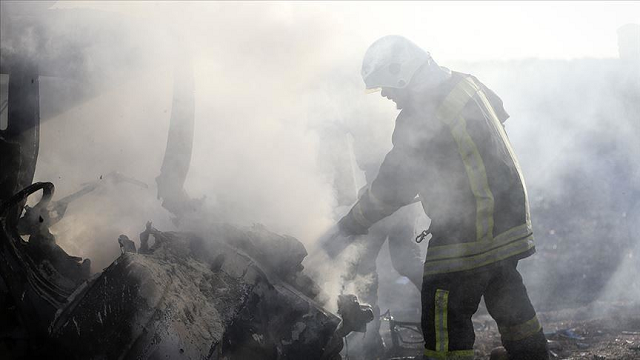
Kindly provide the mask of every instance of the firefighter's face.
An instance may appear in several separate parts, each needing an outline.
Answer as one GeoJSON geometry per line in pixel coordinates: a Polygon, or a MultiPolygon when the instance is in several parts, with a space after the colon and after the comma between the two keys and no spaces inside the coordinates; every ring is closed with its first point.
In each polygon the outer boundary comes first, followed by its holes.
{"type": "Polygon", "coordinates": [[[409,98],[408,93],[409,93],[407,89],[387,88],[383,87],[381,91],[381,96],[382,96],[392,101],[396,104],[397,109],[401,109],[405,106],[408,99],[409,98]]]}

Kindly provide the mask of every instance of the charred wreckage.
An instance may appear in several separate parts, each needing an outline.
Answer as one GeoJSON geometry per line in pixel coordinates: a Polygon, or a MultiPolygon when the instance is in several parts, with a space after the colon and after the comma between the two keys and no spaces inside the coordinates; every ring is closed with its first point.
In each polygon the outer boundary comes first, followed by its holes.
{"type": "MultiPolygon", "coordinates": [[[[64,77],[65,69],[51,69],[46,53],[35,62],[28,54],[3,52],[1,73],[10,74],[7,100],[3,107],[7,114],[7,126],[0,131],[0,307],[3,352],[17,358],[118,359],[337,359],[343,346],[343,337],[353,331],[362,331],[374,315],[370,306],[360,304],[354,295],[339,296],[337,315],[325,309],[327,297],[305,272],[301,263],[307,254],[305,247],[295,238],[276,234],[259,225],[243,228],[227,224],[211,225],[205,233],[157,231],[149,221],[140,236],[140,249],[125,234],[119,237],[122,254],[101,273],[90,275],[90,261],[70,255],[58,245],[49,227],[62,219],[70,202],[92,191],[106,181],[141,183],[116,173],[86,185],[75,194],[53,201],[54,185],[50,182],[33,183],[39,145],[40,109],[39,77],[44,70],[64,77]],[[34,207],[25,206],[27,198],[40,190],[43,196],[34,207]]],[[[157,178],[158,196],[177,224],[184,216],[197,212],[201,201],[189,198],[183,187],[190,163],[194,121],[193,74],[188,60],[174,74],[174,93],[168,141],[161,171],[157,178]]],[[[10,36],[30,18],[13,19],[2,30],[10,36]]]]}

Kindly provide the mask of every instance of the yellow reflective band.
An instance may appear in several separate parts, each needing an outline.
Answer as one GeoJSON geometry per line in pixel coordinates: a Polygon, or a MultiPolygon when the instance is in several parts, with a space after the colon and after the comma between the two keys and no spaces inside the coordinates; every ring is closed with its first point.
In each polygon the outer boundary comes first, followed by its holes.
{"type": "Polygon", "coordinates": [[[476,145],[467,130],[465,119],[459,115],[468,102],[472,99],[476,91],[466,78],[459,82],[456,86],[447,96],[436,112],[437,117],[443,122],[449,126],[452,135],[456,143],[468,177],[472,191],[476,200],[476,241],[493,239],[493,231],[494,221],[493,217],[494,209],[494,198],[488,184],[488,178],[483,160],[476,145]]]}
{"type": "Polygon", "coordinates": [[[430,260],[428,255],[424,265],[424,276],[443,273],[468,270],[497,262],[534,249],[533,236],[532,234],[524,238],[516,240],[506,245],[474,256],[439,260],[430,260]]]}
{"type": "Polygon", "coordinates": [[[526,322],[515,326],[498,326],[499,331],[503,340],[510,341],[519,341],[536,334],[542,329],[542,327],[536,315],[534,317],[526,322]]]}
{"type": "Polygon", "coordinates": [[[436,346],[436,351],[444,353],[448,351],[448,334],[447,317],[448,297],[449,291],[445,290],[437,289],[435,295],[435,322],[436,346]]]}
{"type": "Polygon", "coordinates": [[[458,151],[463,161],[473,194],[476,200],[476,240],[491,240],[493,237],[493,228],[494,198],[488,184],[488,179],[483,161],[475,144],[466,129],[466,122],[463,117],[458,116],[455,125],[451,128],[451,132],[458,146],[458,151]]]}
{"type": "Polygon", "coordinates": [[[437,117],[448,126],[456,143],[467,174],[476,203],[476,241],[435,247],[429,249],[425,266],[425,275],[473,269],[534,249],[527,195],[521,171],[505,131],[484,93],[470,77],[461,80],[447,96],[436,112],[437,117]],[[488,184],[488,178],[484,164],[476,145],[466,129],[466,121],[460,114],[471,99],[476,103],[489,123],[505,145],[508,155],[512,160],[523,186],[526,218],[525,223],[504,232],[494,237],[493,228],[494,199],[488,184]]]}
{"type": "Polygon", "coordinates": [[[379,92],[383,89],[379,87],[377,88],[365,89],[364,93],[367,94],[376,93],[374,92],[379,92]]]}
{"type": "Polygon", "coordinates": [[[525,181],[521,169],[520,165],[503,126],[500,122],[494,110],[486,96],[474,82],[470,77],[469,79],[469,83],[477,92],[479,96],[478,96],[483,106],[476,101],[476,102],[483,112],[486,118],[489,119],[495,130],[499,135],[503,141],[508,152],[515,167],[522,185],[525,201],[527,223],[530,223],[530,217],[528,197],[525,181]]]}
{"type": "Polygon", "coordinates": [[[473,95],[473,93],[469,93],[468,86],[465,86],[468,81],[464,77],[447,96],[437,110],[436,113],[437,118],[448,123],[452,122],[463,109],[466,105],[473,95]]]}
{"type": "Polygon", "coordinates": [[[455,360],[474,360],[474,350],[460,350],[443,352],[425,349],[424,354],[427,357],[432,359],[455,360]]]}
{"type": "Polygon", "coordinates": [[[427,256],[427,261],[432,261],[442,259],[473,256],[500,247],[518,239],[526,237],[532,234],[532,229],[530,224],[522,224],[497,235],[493,240],[487,239],[480,241],[454,244],[430,247],[427,256]]]}

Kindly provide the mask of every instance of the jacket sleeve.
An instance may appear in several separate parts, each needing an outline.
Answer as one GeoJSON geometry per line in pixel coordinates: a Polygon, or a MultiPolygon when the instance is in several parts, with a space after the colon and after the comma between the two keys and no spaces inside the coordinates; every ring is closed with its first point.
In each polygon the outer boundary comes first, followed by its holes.
{"type": "Polygon", "coordinates": [[[415,148],[406,142],[394,140],[394,147],[386,156],[381,166],[378,174],[371,186],[360,198],[347,215],[340,220],[338,225],[342,233],[346,235],[355,235],[366,234],[369,227],[378,221],[390,215],[400,208],[410,203],[418,193],[417,185],[418,169],[420,165],[416,161],[415,148]]]}

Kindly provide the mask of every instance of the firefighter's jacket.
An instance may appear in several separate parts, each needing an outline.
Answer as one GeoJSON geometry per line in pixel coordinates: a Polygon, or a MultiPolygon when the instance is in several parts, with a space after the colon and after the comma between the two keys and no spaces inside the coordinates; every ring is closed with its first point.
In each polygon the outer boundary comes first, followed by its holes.
{"type": "Polygon", "coordinates": [[[364,234],[372,224],[389,215],[419,196],[426,213],[431,219],[429,247],[424,269],[425,275],[469,270],[510,258],[523,258],[535,253],[526,189],[519,165],[502,124],[508,117],[499,98],[474,77],[453,71],[451,78],[430,93],[414,95],[410,105],[405,107],[398,116],[392,139],[393,148],[386,156],[369,191],[363,194],[351,210],[338,224],[345,233],[364,234]]]}

